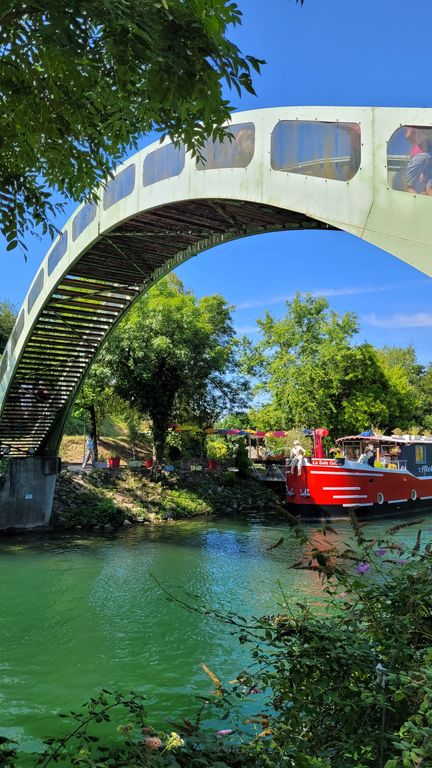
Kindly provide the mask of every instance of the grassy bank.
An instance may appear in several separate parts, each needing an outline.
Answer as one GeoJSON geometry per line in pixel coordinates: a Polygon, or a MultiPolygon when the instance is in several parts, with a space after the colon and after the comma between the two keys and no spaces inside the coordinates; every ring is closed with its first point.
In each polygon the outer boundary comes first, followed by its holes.
{"type": "MultiPolygon", "coordinates": [[[[99,460],[107,460],[109,456],[119,456],[125,462],[136,457],[141,460],[152,457],[152,445],[148,438],[143,437],[133,451],[126,435],[119,435],[115,436],[106,436],[98,438],[99,460]]],[[[63,437],[60,450],[60,456],[64,464],[81,464],[83,460],[85,452],[85,441],[86,439],[84,435],[67,435],[63,437]]]]}
{"type": "Polygon", "coordinates": [[[195,516],[237,514],[260,511],[275,513],[284,511],[281,499],[261,482],[253,479],[243,479],[232,473],[217,473],[213,472],[173,474],[157,483],[151,482],[146,470],[133,470],[122,468],[118,470],[94,470],[90,473],[62,471],[58,479],[54,502],[52,523],[55,527],[71,529],[80,526],[87,529],[109,526],[115,529],[127,524],[187,519],[195,516]]]}

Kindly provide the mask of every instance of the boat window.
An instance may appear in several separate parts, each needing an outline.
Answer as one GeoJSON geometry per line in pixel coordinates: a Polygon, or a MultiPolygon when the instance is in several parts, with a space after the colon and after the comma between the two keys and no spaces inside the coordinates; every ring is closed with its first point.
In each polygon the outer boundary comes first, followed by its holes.
{"type": "Polygon", "coordinates": [[[426,461],[426,453],[425,446],[423,445],[416,445],[415,448],[415,462],[418,464],[424,464],[426,461]]]}
{"type": "Polygon", "coordinates": [[[361,449],[361,445],[359,441],[354,442],[347,442],[342,444],[342,450],[345,457],[349,460],[353,461],[357,461],[359,457],[362,452],[361,449]]]}
{"type": "Polygon", "coordinates": [[[347,181],[353,178],[360,166],[361,154],[361,129],[359,123],[335,123],[315,121],[280,121],[274,128],[271,138],[271,167],[275,170],[341,181],[347,181]]]}
{"type": "Polygon", "coordinates": [[[209,140],[206,141],[202,151],[204,159],[197,160],[197,170],[203,170],[229,168],[246,168],[250,163],[253,157],[255,149],[255,127],[253,123],[244,123],[227,127],[232,138],[228,137],[222,142],[209,140]]]}
{"type": "Polygon", "coordinates": [[[432,127],[412,126],[405,125],[396,130],[392,135],[387,146],[387,166],[388,184],[392,189],[413,194],[432,195],[432,127]]]}

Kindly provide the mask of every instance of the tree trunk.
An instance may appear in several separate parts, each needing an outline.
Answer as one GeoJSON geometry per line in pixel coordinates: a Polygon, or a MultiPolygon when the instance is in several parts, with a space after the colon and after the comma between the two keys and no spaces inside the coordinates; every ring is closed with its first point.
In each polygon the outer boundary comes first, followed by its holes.
{"type": "Polygon", "coordinates": [[[97,431],[97,419],[96,412],[94,404],[88,405],[88,409],[90,416],[90,432],[93,438],[94,442],[94,460],[98,462],[98,454],[97,431]]]}
{"type": "Polygon", "coordinates": [[[160,477],[163,464],[164,454],[168,429],[166,420],[153,420],[152,424],[153,446],[153,466],[150,475],[151,479],[155,480],[160,477]]]}
{"type": "Polygon", "coordinates": [[[206,433],[204,433],[201,439],[201,459],[206,459],[207,457],[207,437],[206,433]]]}

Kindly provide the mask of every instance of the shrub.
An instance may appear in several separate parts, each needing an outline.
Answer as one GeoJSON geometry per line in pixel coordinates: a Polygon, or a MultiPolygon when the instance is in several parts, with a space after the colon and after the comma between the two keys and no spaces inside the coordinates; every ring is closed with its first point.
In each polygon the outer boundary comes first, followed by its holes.
{"type": "Polygon", "coordinates": [[[228,446],[226,441],[222,438],[214,437],[207,437],[207,456],[212,459],[217,460],[222,460],[228,458],[228,446]]]}
{"type": "Polygon", "coordinates": [[[98,496],[92,492],[80,495],[76,495],[67,506],[64,506],[60,516],[56,515],[52,521],[54,526],[68,529],[72,529],[79,526],[88,530],[92,530],[97,526],[105,526],[109,525],[116,530],[122,526],[125,518],[125,514],[110,498],[98,496]]]}
{"type": "Polygon", "coordinates": [[[246,477],[249,475],[251,466],[246,445],[244,439],[239,439],[235,455],[234,463],[239,472],[240,477],[246,477]]]}

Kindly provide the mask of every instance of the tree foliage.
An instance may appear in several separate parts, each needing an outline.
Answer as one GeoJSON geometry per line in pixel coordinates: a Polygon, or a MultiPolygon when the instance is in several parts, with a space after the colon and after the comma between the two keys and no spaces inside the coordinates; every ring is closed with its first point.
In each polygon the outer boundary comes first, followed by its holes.
{"type": "Polygon", "coordinates": [[[99,426],[104,417],[120,410],[123,404],[118,402],[113,394],[111,373],[106,360],[104,349],[98,355],[83,383],[75,402],[72,415],[70,421],[71,425],[81,421],[80,429],[91,435],[94,441],[95,459],[98,460],[98,446],[99,426]]]}
{"type": "Polygon", "coordinates": [[[218,402],[229,400],[232,383],[226,376],[232,366],[235,347],[235,334],[231,322],[230,308],[221,296],[208,296],[198,300],[190,293],[185,291],[181,281],[172,274],[168,279],[162,280],[146,295],[138,301],[112,336],[106,350],[106,360],[111,373],[115,393],[151,420],[156,457],[158,461],[162,460],[169,424],[177,414],[187,412],[193,416],[196,402],[210,401],[212,407],[218,402]]]}
{"type": "Polygon", "coordinates": [[[250,72],[259,72],[262,62],[253,56],[245,55],[227,37],[228,27],[241,23],[241,10],[230,0],[91,0],[58,2],[54,0],[3,0],[0,11],[0,47],[2,62],[0,81],[2,116],[0,140],[0,227],[8,240],[8,249],[13,249],[26,231],[38,225],[54,234],[52,218],[63,204],[53,201],[52,191],[75,200],[84,199],[131,147],[136,147],[139,136],[152,130],[184,142],[189,149],[202,147],[206,136],[221,137],[232,108],[222,93],[225,84],[237,91],[254,93],[250,72]]]}
{"type": "Polygon", "coordinates": [[[246,369],[260,379],[260,388],[271,395],[271,403],[264,406],[267,416],[279,416],[277,427],[325,426],[331,430],[334,436],[361,431],[369,425],[386,428],[410,424],[415,412],[415,394],[411,381],[421,371],[409,351],[405,356],[405,368],[402,364],[402,351],[388,349],[379,354],[372,345],[365,343],[356,345],[353,340],[358,330],[358,320],[354,314],[348,313],[342,316],[330,309],[328,301],[323,297],[297,294],[287,305],[285,316],[278,321],[268,313],[258,323],[262,333],[262,340],[255,345],[249,345],[245,358],[246,369]]]}
{"type": "Polygon", "coordinates": [[[3,352],[15,323],[16,317],[15,307],[8,301],[0,301],[0,356],[3,352]]]}

